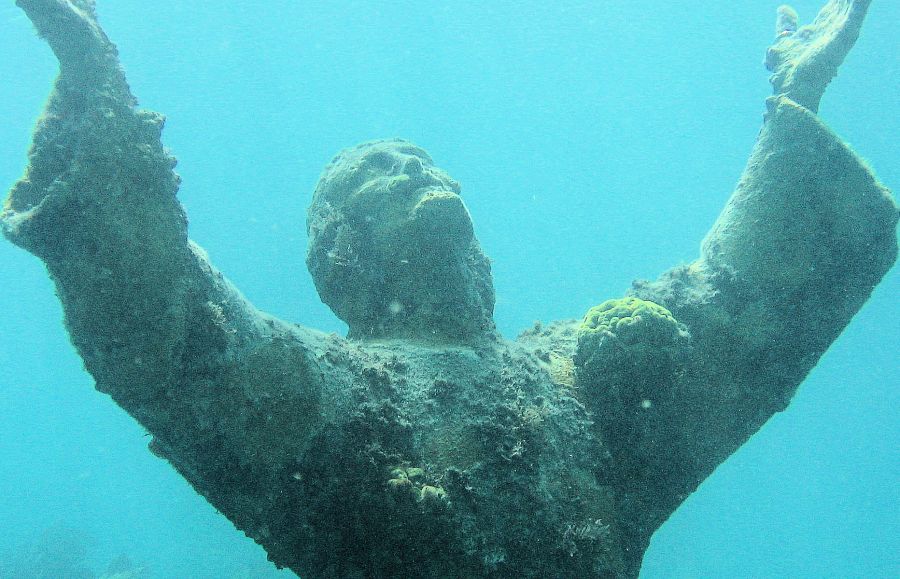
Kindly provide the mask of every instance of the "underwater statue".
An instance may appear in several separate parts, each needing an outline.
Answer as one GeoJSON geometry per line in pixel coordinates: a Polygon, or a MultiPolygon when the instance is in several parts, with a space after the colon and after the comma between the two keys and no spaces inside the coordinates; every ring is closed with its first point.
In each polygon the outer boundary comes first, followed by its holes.
{"type": "Polygon", "coordinates": [[[869,1],[830,0],[811,25],[799,26],[793,9],[779,8],[777,35],[766,59],[774,89],[757,142],[736,190],[702,244],[699,257],[590,310],[582,320],[536,325],[511,342],[498,335],[492,319],[494,300],[490,263],[481,250],[457,183],[420,148],[403,140],[372,141],[343,151],[324,169],[309,210],[307,263],[321,298],[350,328],[347,339],[281,321],[255,309],[188,238],[173,160],[161,144],[162,115],[137,108],[112,44],[96,21],[93,0],[16,0],[58,57],[61,72],[34,134],[26,175],[11,189],[0,217],[5,237],[44,260],[64,308],[66,327],[98,390],[107,394],[152,434],[151,450],[174,466],[211,504],[266,550],[272,562],[308,578],[636,577],[652,534],[711,472],[789,401],[800,383],[896,260],[898,207],[866,165],[815,115],[823,92],[858,36],[869,1]]]}

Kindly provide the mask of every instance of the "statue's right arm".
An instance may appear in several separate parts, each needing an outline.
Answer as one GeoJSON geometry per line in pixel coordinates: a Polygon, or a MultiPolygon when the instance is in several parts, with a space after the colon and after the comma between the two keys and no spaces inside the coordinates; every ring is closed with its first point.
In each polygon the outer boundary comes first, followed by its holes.
{"type": "MultiPolygon", "coordinates": [[[[175,162],[159,141],[164,119],[158,114],[137,109],[120,67],[115,48],[97,24],[91,0],[17,0],[60,61],[60,75],[35,130],[26,174],[11,190],[0,215],[4,236],[44,261],[63,305],[66,327],[98,389],[110,396],[153,434],[152,449],[169,460],[202,493],[233,519],[240,506],[229,503],[242,496],[221,485],[240,485],[243,493],[265,493],[258,471],[266,468],[268,478],[287,472],[335,405],[334,398],[323,393],[325,350],[340,347],[339,341],[283,323],[257,311],[208,261],[201,250],[188,239],[185,215],[175,196],[179,180],[173,169],[175,162]]],[[[253,533],[252,520],[239,525],[253,533]]]]}
{"type": "Polygon", "coordinates": [[[699,484],[773,415],[786,408],[799,385],[896,261],[898,207],[888,189],[879,182],[868,165],[815,114],[823,93],[857,38],[869,0],[828,0],[811,25],[797,27],[797,13],[785,5],[780,8],[775,42],[766,55],[775,95],[768,99],[766,119],[737,187],[702,244],[699,259],[675,268],[652,282],[637,282],[630,297],[664,306],[665,316],[645,305],[613,339],[604,334],[596,351],[598,372],[585,372],[605,439],[617,463],[617,481],[631,531],[645,540],[699,484]],[[646,326],[642,341],[628,342],[621,337],[646,326]],[[685,325],[679,332],[674,320],[685,325]]]}

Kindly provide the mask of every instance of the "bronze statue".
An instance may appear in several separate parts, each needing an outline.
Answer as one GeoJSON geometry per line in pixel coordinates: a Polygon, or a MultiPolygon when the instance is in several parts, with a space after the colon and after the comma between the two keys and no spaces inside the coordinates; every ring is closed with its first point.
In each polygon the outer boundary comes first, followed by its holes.
{"type": "Polygon", "coordinates": [[[791,8],[779,8],[776,38],[766,58],[775,94],[768,99],[765,122],[739,185],[702,245],[701,256],[590,310],[582,320],[538,325],[509,342],[494,331],[492,275],[455,182],[421,149],[403,140],[373,141],[342,151],[323,172],[310,207],[308,264],[320,296],[351,329],[346,339],[280,321],[253,308],[187,237],[185,216],[175,196],[180,181],[161,142],[162,115],[136,108],[113,46],[97,23],[92,0],[17,0],[60,60],[60,75],[35,132],[26,175],[11,189],[0,219],[6,237],[45,261],[64,307],[66,328],[99,390],[108,394],[152,434],[151,451],[166,459],[212,504],[267,551],[272,561],[305,577],[636,577],[651,535],[706,476],[789,401],[799,384],[896,260],[898,207],[862,161],[816,117],[820,97],[858,36],[869,0],[830,0],[812,24],[800,27],[791,8]]]}

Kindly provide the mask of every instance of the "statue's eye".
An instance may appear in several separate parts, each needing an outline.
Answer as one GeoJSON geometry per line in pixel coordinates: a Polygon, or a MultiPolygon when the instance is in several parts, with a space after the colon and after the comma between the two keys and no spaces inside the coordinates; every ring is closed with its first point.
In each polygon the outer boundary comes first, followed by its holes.
{"type": "Polygon", "coordinates": [[[393,172],[395,161],[394,157],[386,152],[374,152],[365,156],[365,165],[367,169],[372,170],[388,172],[393,172]]]}

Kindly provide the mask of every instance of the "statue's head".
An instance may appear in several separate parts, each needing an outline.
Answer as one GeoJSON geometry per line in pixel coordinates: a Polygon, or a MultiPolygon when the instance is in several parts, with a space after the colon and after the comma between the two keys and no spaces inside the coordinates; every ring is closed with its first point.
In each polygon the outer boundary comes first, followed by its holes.
{"type": "Polygon", "coordinates": [[[435,166],[426,151],[404,140],[385,140],[365,143],[342,151],[325,169],[317,185],[308,216],[309,247],[306,260],[321,299],[349,326],[351,338],[404,338],[435,342],[468,342],[494,332],[492,313],[494,301],[490,264],[475,237],[471,218],[459,194],[459,184],[435,166]]]}

